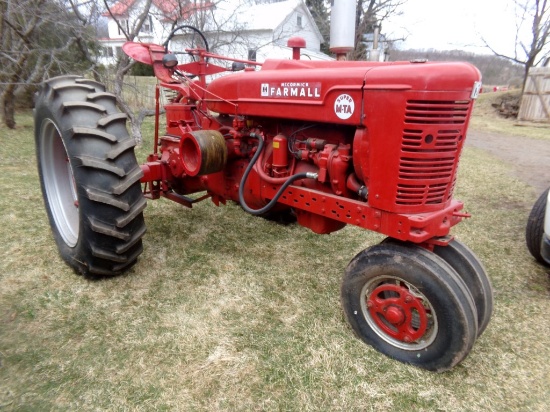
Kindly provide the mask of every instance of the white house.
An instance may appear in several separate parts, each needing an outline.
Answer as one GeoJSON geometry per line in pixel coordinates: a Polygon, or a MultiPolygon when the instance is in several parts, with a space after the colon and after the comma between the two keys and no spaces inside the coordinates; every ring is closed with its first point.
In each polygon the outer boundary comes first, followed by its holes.
{"type": "MultiPolygon", "coordinates": [[[[116,57],[122,53],[122,46],[126,40],[126,35],[124,30],[128,31],[130,26],[134,23],[137,18],[136,7],[136,2],[129,0],[124,0],[111,7],[110,11],[107,11],[102,14],[103,19],[107,21],[107,29],[103,36],[98,39],[102,47],[101,53],[98,59],[99,64],[108,65],[114,63],[116,57]]],[[[136,41],[149,42],[155,41],[153,35],[154,31],[150,24],[144,24],[141,32],[136,41]]]]}
{"type": "MultiPolygon", "coordinates": [[[[268,58],[291,59],[292,51],[286,45],[290,37],[299,36],[306,40],[306,48],[302,50],[302,58],[317,60],[332,60],[332,58],[320,51],[320,45],[324,40],[312,16],[303,0],[288,0],[257,4],[240,0],[224,0],[215,2],[210,0],[195,1],[185,0],[153,0],[150,12],[140,32],[134,41],[161,44],[165,41],[172,28],[184,24],[200,28],[205,35],[212,51],[221,55],[242,59],[254,60],[261,62],[268,58]]],[[[146,0],[121,0],[112,7],[110,11],[102,14],[107,21],[107,36],[99,39],[103,47],[103,52],[98,62],[106,65],[113,64],[126,39],[125,33],[133,26],[146,0]]],[[[179,40],[183,42],[185,37],[174,37],[174,44],[179,40]]]]}

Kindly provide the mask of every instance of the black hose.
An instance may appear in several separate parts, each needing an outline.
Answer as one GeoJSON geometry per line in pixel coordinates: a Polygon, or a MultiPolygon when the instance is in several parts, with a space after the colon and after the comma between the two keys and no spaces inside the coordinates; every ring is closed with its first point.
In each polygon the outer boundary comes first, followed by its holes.
{"type": "Polygon", "coordinates": [[[256,152],[247,167],[244,173],[239,186],[239,201],[242,208],[247,212],[254,215],[261,215],[267,212],[273,208],[282,194],[290,184],[297,180],[305,178],[317,178],[317,173],[300,173],[290,176],[281,187],[270,202],[260,209],[251,209],[246,203],[244,199],[244,187],[249,174],[259,157],[264,146],[264,139],[259,135],[255,135],[259,140],[259,144],[256,152]]]}

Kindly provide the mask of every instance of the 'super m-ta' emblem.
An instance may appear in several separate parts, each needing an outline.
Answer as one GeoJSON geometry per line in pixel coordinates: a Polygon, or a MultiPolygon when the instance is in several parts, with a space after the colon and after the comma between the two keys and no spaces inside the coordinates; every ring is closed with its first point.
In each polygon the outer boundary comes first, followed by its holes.
{"type": "Polygon", "coordinates": [[[340,94],[336,99],[334,105],[334,111],[338,118],[345,120],[350,118],[353,115],[355,106],[353,98],[347,94],[340,94]]]}

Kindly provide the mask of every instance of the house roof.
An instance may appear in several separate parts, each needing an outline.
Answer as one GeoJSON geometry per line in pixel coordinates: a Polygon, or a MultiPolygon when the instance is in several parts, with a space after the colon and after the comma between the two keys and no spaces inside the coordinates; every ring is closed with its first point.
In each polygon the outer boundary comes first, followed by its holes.
{"type": "MultiPolygon", "coordinates": [[[[213,3],[207,0],[198,4],[189,2],[184,4],[178,0],[152,0],[152,4],[162,13],[167,17],[173,16],[179,14],[184,17],[191,12],[196,10],[213,6],[213,3]]],[[[111,14],[108,10],[101,15],[106,16],[110,16],[110,14],[116,17],[127,16],[129,12],[133,7],[135,3],[140,0],[121,0],[110,7],[111,14]]]]}
{"type": "MultiPolygon", "coordinates": [[[[302,0],[288,0],[271,3],[262,3],[246,6],[246,9],[237,9],[241,2],[234,0],[227,0],[216,5],[217,12],[230,15],[234,13],[239,23],[243,25],[248,29],[253,30],[273,30],[283,23],[290,13],[303,5],[302,0]]],[[[308,9],[304,7],[306,11],[308,9]]]]}
{"type": "Polygon", "coordinates": [[[274,31],[286,22],[290,14],[294,11],[298,11],[304,15],[309,21],[316,35],[322,41],[323,38],[311,14],[305,4],[304,0],[288,0],[271,3],[261,3],[249,6],[245,9],[239,10],[235,13],[236,7],[242,7],[241,2],[236,0],[228,0],[216,4],[216,11],[219,15],[234,16],[237,24],[246,30],[255,31],[270,30],[274,31]]]}
{"type": "Polygon", "coordinates": [[[108,16],[112,14],[114,16],[123,16],[128,14],[128,10],[133,6],[136,0],[123,0],[118,2],[111,7],[110,8],[110,12],[109,14],[109,10],[105,11],[102,15],[104,16],[108,16]]]}
{"type": "Polygon", "coordinates": [[[297,9],[300,5],[301,1],[292,0],[283,1],[274,3],[263,3],[254,5],[247,9],[246,16],[242,16],[242,19],[247,22],[247,27],[254,30],[263,29],[275,29],[285,21],[291,11],[297,9]]]}
{"type": "MultiPolygon", "coordinates": [[[[249,30],[274,30],[284,23],[292,11],[299,9],[311,22],[317,36],[321,39],[323,39],[308,9],[302,0],[286,0],[273,3],[261,3],[246,7],[246,11],[236,13],[236,17],[240,25],[249,30]]],[[[180,0],[152,0],[152,4],[167,18],[180,14],[180,17],[187,18],[195,11],[206,8],[215,7],[216,13],[227,14],[233,14],[240,3],[229,0],[215,4],[211,0],[206,0],[198,2],[183,2],[180,0]]],[[[129,12],[139,0],[120,0],[111,7],[109,11],[104,12],[102,15],[106,17],[114,16],[119,17],[127,16],[129,12]]]]}
{"type": "MultiPolygon", "coordinates": [[[[230,25],[243,31],[254,32],[276,31],[280,29],[285,31],[285,25],[294,12],[299,12],[307,22],[306,23],[320,42],[324,40],[310,12],[303,0],[288,0],[250,5],[246,5],[240,0],[226,0],[215,3],[211,0],[192,1],[188,0],[152,0],[152,5],[156,10],[152,13],[163,15],[165,21],[186,20],[196,12],[202,10],[209,9],[213,12],[214,20],[221,24],[225,21],[230,25]]],[[[111,19],[111,14],[115,17],[127,18],[134,7],[138,9],[143,0],[120,0],[111,7],[110,12],[106,12],[102,15],[111,19]]],[[[203,30],[208,31],[208,24],[203,30]]],[[[218,25],[215,30],[219,30],[218,25]]]]}

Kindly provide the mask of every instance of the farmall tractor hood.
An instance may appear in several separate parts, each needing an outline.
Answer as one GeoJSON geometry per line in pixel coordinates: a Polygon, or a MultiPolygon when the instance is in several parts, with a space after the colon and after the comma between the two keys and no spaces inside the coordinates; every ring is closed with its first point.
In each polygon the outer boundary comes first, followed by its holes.
{"type": "Polygon", "coordinates": [[[242,73],[229,75],[212,81],[208,88],[207,105],[213,112],[232,114],[246,113],[247,115],[304,120],[337,124],[364,125],[365,105],[377,105],[376,101],[365,96],[365,92],[385,93],[410,91],[421,92],[462,92],[465,99],[469,99],[476,84],[480,79],[479,71],[473,66],[467,63],[418,63],[402,62],[382,63],[360,62],[310,62],[287,60],[267,60],[260,71],[247,71],[242,73]]]}

